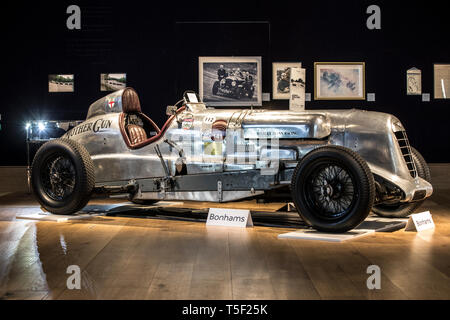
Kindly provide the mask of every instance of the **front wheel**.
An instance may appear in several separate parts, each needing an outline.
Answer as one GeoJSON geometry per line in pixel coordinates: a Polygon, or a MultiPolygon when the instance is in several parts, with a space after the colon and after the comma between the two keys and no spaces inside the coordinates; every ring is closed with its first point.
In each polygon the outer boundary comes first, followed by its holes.
{"type": "Polygon", "coordinates": [[[243,94],[242,89],[238,87],[238,88],[235,89],[234,95],[236,99],[242,99],[243,94]]]}
{"type": "Polygon", "coordinates": [[[219,85],[219,81],[215,81],[217,82],[214,82],[212,90],[213,95],[217,95],[218,93],[219,85]]]}
{"type": "Polygon", "coordinates": [[[31,183],[33,191],[38,201],[45,210],[55,214],[73,214],[82,209],[88,202],[95,183],[94,168],[92,160],[88,152],[83,146],[76,142],[68,139],[57,139],[45,143],[37,152],[33,161],[31,175],[31,183]]]}
{"type": "Polygon", "coordinates": [[[314,228],[320,231],[336,233],[346,232],[358,226],[369,214],[375,198],[375,185],[373,176],[366,162],[358,154],[347,148],[336,146],[319,147],[312,151],[303,158],[294,171],[292,178],[291,187],[293,200],[301,218],[314,228]]]}

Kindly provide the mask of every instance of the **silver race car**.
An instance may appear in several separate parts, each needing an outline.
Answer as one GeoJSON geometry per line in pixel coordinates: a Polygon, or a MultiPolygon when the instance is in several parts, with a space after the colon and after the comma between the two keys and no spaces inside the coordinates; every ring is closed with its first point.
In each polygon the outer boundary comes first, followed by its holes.
{"type": "Polygon", "coordinates": [[[168,106],[166,112],[169,118],[160,129],[147,115],[142,113],[138,95],[132,88],[126,88],[103,97],[90,106],[86,120],[57,139],[47,142],[39,149],[34,158],[31,176],[33,190],[43,209],[56,214],[72,214],[85,207],[92,193],[127,193],[131,202],[148,203],[164,200],[227,202],[248,198],[276,199],[287,198],[294,203],[301,218],[315,229],[328,232],[344,232],[356,227],[367,217],[371,210],[381,216],[403,217],[414,211],[433,192],[428,166],[419,152],[409,145],[405,129],[397,118],[389,114],[359,110],[311,110],[300,112],[283,110],[215,109],[205,106],[195,92],[186,92],[182,100],[173,106],[168,106]]]}

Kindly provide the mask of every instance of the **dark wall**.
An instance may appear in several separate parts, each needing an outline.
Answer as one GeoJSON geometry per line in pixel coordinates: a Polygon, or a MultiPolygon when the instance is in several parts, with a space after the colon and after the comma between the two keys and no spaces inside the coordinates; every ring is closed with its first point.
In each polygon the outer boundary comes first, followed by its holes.
{"type": "MultiPolygon", "coordinates": [[[[247,55],[262,56],[263,92],[271,92],[271,63],[279,61],[300,61],[307,70],[306,92],[313,92],[313,65],[315,61],[366,61],[366,92],[376,93],[376,101],[311,101],[306,104],[307,109],[330,108],[360,108],[391,113],[400,118],[407,129],[412,145],[416,146],[429,162],[450,162],[448,116],[449,100],[433,100],[433,62],[450,63],[450,46],[449,42],[450,22],[444,3],[424,2],[420,4],[398,1],[292,1],[251,2],[241,1],[176,2],[163,2],[104,1],[62,1],[51,3],[18,4],[3,10],[1,24],[3,63],[0,145],[2,151],[0,165],[25,165],[24,123],[29,119],[83,119],[90,103],[104,95],[99,88],[99,74],[126,72],[128,84],[138,91],[144,111],[161,125],[165,119],[165,106],[178,100],[186,89],[198,90],[198,56],[247,55]],[[431,94],[431,102],[421,102],[420,96],[406,96],[406,70],[414,66],[422,70],[422,91],[431,94]],[[48,74],[75,73],[75,93],[48,93],[48,74]],[[66,7],[71,4],[78,4],[82,11],[82,30],[70,31],[66,28],[66,7]],[[378,4],[382,11],[382,30],[369,31],[366,27],[366,7],[371,4],[378,4]]],[[[288,109],[288,101],[264,102],[264,107],[288,109]]]]}

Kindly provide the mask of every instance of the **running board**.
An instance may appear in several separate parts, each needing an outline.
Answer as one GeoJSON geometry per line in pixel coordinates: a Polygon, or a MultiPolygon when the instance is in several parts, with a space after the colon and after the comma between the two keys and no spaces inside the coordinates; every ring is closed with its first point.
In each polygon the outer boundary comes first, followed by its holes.
{"type": "Polygon", "coordinates": [[[105,185],[99,186],[94,188],[94,193],[103,194],[111,194],[130,193],[134,193],[137,191],[138,187],[137,183],[134,181],[130,181],[128,184],[124,185],[105,185]]]}

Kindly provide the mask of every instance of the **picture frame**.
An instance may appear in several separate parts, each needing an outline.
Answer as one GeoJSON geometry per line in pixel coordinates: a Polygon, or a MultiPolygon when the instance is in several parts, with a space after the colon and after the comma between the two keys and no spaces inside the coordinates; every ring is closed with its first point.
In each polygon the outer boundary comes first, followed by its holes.
{"type": "Polygon", "coordinates": [[[72,93],[75,91],[74,84],[75,77],[74,74],[48,74],[48,92],[51,93],[72,93]]]}
{"type": "Polygon", "coordinates": [[[406,81],[407,95],[421,95],[422,93],[422,77],[421,70],[415,67],[411,67],[413,68],[408,69],[406,73],[406,81]]]}
{"type": "Polygon", "coordinates": [[[301,62],[272,62],[272,94],[273,100],[290,100],[290,72],[291,68],[301,68],[302,66],[301,62]]]}
{"type": "Polygon", "coordinates": [[[440,99],[438,100],[446,99],[450,99],[450,63],[433,63],[433,79],[434,95],[434,99],[440,99]]]}
{"type": "Polygon", "coordinates": [[[221,57],[199,57],[199,95],[203,102],[208,106],[227,106],[231,107],[236,106],[240,107],[249,106],[262,106],[262,69],[260,56],[243,56],[239,57],[231,56],[223,56],[221,57]]]}
{"type": "Polygon", "coordinates": [[[127,74],[125,73],[101,73],[100,76],[100,91],[105,92],[111,92],[123,89],[125,89],[127,85],[127,74]]]}
{"type": "Polygon", "coordinates": [[[314,62],[314,100],[366,100],[365,83],[365,62],[314,62]]]}
{"type": "Polygon", "coordinates": [[[289,110],[298,111],[305,111],[305,100],[306,74],[306,70],[303,68],[293,67],[291,68],[290,85],[290,93],[289,106],[289,110]]]}

